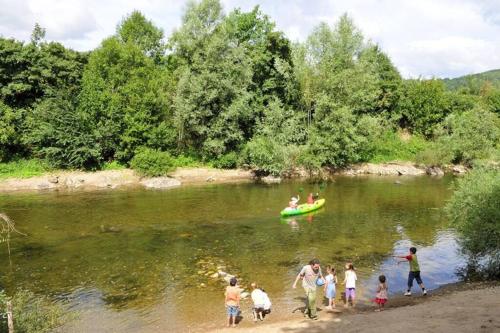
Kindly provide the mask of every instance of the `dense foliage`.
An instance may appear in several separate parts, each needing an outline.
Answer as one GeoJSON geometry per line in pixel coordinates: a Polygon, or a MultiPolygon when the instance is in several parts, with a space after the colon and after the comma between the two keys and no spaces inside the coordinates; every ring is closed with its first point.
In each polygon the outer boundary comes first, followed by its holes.
{"type": "Polygon", "coordinates": [[[293,44],[258,7],[248,12],[237,9],[225,14],[219,0],[203,0],[187,4],[181,25],[166,39],[163,31],[136,10],[119,22],[115,34],[103,40],[99,47],[88,53],[75,52],[57,43],[44,41],[45,30],[36,24],[30,43],[0,37],[0,161],[15,163],[20,159],[42,159],[52,167],[76,169],[101,169],[113,163],[136,166],[157,161],[164,171],[168,154],[174,167],[185,158],[191,164],[201,162],[223,168],[249,167],[263,174],[285,175],[298,167],[314,170],[325,166],[339,168],[355,162],[419,158],[432,164],[469,163],[476,159],[491,159],[498,155],[500,98],[500,90],[489,74],[453,90],[448,90],[449,81],[416,79],[403,80],[387,54],[377,45],[367,40],[348,15],[342,15],[333,27],[321,22],[303,43],[293,44]]]}
{"type": "Polygon", "coordinates": [[[452,221],[463,236],[463,248],[470,257],[468,272],[480,273],[484,278],[500,278],[500,211],[499,207],[500,199],[500,170],[498,165],[479,168],[473,171],[460,180],[451,200],[447,206],[447,211],[452,221]]]}
{"type": "Polygon", "coordinates": [[[174,162],[171,155],[167,152],[164,152],[147,148],[138,151],[132,159],[130,163],[131,167],[139,172],[141,175],[146,176],[154,177],[155,176],[163,176],[173,169],[174,165],[174,162]]]}

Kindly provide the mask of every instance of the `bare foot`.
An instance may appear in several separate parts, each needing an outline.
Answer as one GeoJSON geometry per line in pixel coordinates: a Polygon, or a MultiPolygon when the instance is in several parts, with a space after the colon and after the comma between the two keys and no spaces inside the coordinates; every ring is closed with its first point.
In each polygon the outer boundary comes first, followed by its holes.
{"type": "Polygon", "coordinates": [[[378,309],[373,310],[376,312],[380,312],[382,310],[378,309]]]}

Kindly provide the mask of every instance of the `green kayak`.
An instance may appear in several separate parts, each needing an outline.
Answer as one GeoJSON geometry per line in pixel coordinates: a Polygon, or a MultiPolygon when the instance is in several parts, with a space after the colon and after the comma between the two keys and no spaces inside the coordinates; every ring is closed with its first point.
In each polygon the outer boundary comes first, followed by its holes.
{"type": "Polygon", "coordinates": [[[325,199],[320,199],[311,204],[307,204],[307,203],[299,205],[294,209],[295,208],[290,208],[288,207],[281,211],[281,213],[280,213],[282,217],[286,216],[290,216],[304,214],[309,212],[314,211],[324,206],[325,202],[325,199]]]}

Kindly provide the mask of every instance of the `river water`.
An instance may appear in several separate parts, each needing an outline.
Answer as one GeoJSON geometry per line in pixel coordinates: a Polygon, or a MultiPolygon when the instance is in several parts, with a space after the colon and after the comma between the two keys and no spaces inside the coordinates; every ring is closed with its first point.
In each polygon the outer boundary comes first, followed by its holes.
{"type": "MultiPolygon", "coordinates": [[[[183,187],[167,191],[129,190],[115,190],[95,192],[58,192],[0,195],[0,211],[7,213],[27,236],[13,235],[10,259],[5,243],[0,244],[0,282],[9,292],[20,287],[67,302],[80,313],[79,319],[65,327],[63,331],[86,332],[108,332],[203,331],[221,326],[225,319],[223,300],[224,280],[209,276],[219,269],[238,276],[243,287],[254,281],[263,286],[271,297],[276,315],[286,316],[302,304],[301,288],[291,289],[291,285],[300,267],[314,257],[337,268],[341,281],[345,262],[352,259],[358,274],[358,294],[362,302],[373,298],[378,274],[386,274],[391,294],[400,294],[405,288],[408,264],[395,264],[392,254],[406,254],[410,245],[417,246],[423,280],[429,289],[458,280],[455,271],[465,261],[460,254],[454,231],[450,227],[442,208],[450,195],[453,178],[409,177],[340,177],[325,186],[294,182],[277,185],[236,184],[183,187]],[[325,208],[312,215],[280,220],[279,213],[291,196],[300,191],[304,199],[308,191],[319,191],[326,200],[325,208]]],[[[249,321],[250,301],[242,302],[243,324],[249,321]]]]}

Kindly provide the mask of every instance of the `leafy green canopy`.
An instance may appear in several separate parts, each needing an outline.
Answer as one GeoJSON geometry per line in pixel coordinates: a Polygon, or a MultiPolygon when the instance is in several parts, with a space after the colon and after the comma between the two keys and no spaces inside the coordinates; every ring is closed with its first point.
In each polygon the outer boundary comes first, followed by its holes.
{"type": "Polygon", "coordinates": [[[497,152],[497,133],[479,121],[483,116],[495,123],[493,115],[500,110],[500,90],[488,82],[449,92],[441,80],[402,80],[399,72],[379,46],[365,39],[350,17],[342,15],[333,27],[320,22],[304,43],[292,44],[275,26],[274,22],[257,7],[247,12],[237,9],[225,14],[219,0],[202,0],[188,3],[179,28],[165,41],[163,31],[136,10],[122,19],[113,35],[103,40],[100,46],[88,54],[72,51],[59,44],[44,42],[45,30],[36,24],[30,44],[0,37],[0,160],[5,161],[20,157],[45,158],[52,167],[98,169],[112,162],[126,165],[144,148],[168,153],[175,158],[202,161],[221,167],[248,166],[261,173],[286,174],[301,166],[311,170],[326,166],[341,167],[360,161],[389,160],[395,157],[413,157],[427,146],[426,140],[436,140],[425,153],[433,160],[470,162],[478,158],[488,158],[485,150],[497,152]],[[398,136],[397,132],[414,134],[416,140],[405,143],[398,136]],[[468,128],[482,133],[478,138],[468,128]],[[479,109],[491,112],[474,114],[479,109]]]}
{"type": "Polygon", "coordinates": [[[181,28],[174,33],[170,41],[172,56],[178,66],[175,71],[175,76],[179,78],[173,104],[175,121],[179,134],[179,144],[186,149],[196,151],[205,159],[218,158],[231,151],[239,151],[244,143],[254,136],[257,124],[264,115],[265,108],[275,99],[285,105],[291,105],[297,99],[298,91],[293,76],[290,43],[281,33],[274,31],[274,24],[257,7],[247,13],[235,10],[225,17],[219,2],[206,0],[199,3],[190,3],[184,16],[181,28]]]}

